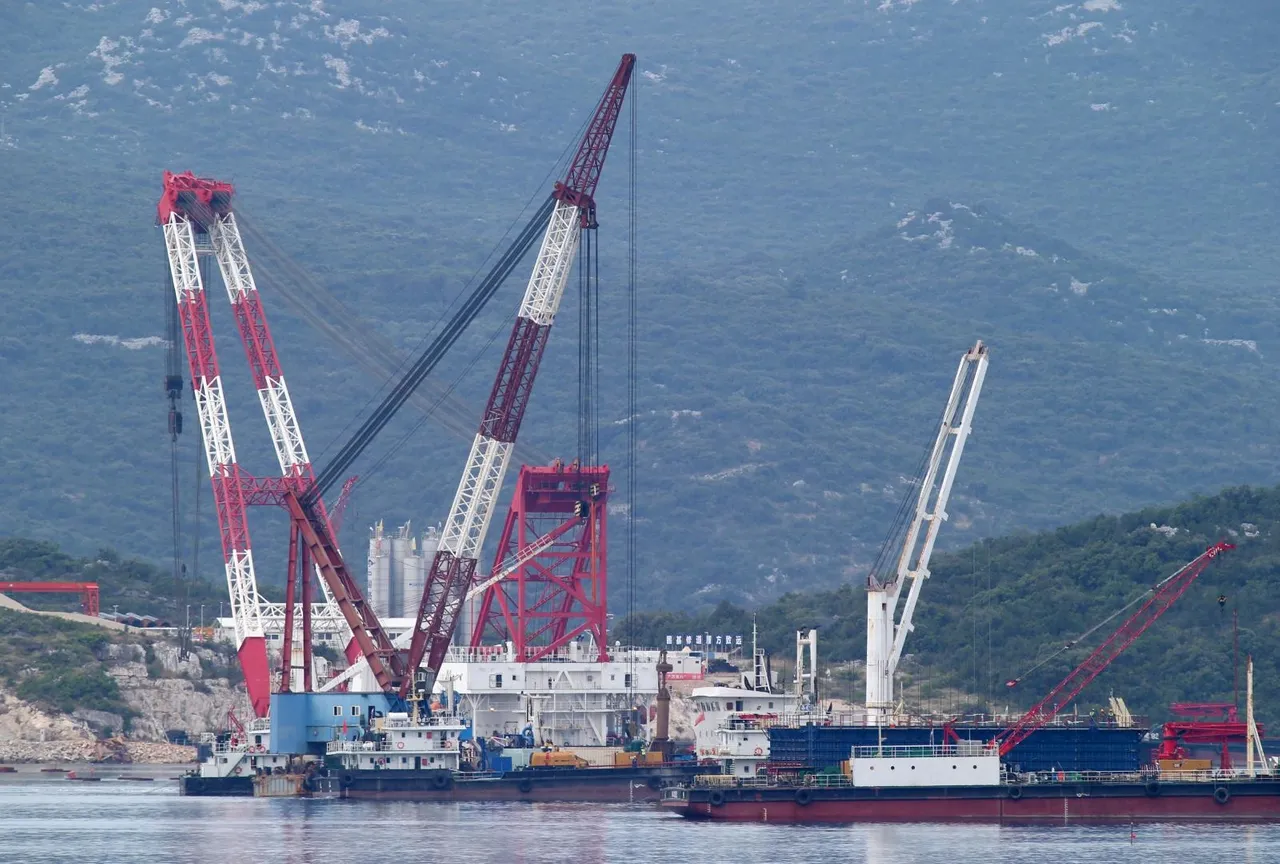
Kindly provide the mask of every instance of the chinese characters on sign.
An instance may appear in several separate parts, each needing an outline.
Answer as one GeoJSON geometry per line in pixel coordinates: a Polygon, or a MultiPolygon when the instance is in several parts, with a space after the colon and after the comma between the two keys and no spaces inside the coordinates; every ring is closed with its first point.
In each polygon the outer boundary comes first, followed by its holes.
{"type": "Polygon", "coordinates": [[[665,635],[665,642],[666,646],[681,647],[689,647],[729,650],[743,646],[743,637],[740,635],[703,633],[705,634],[687,634],[665,635]]]}

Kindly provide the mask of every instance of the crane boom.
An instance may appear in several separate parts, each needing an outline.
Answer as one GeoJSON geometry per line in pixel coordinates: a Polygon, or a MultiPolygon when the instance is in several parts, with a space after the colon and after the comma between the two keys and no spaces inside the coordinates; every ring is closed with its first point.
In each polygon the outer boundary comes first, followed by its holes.
{"type": "Polygon", "coordinates": [[[929,564],[939,530],[948,517],[946,509],[986,374],[989,358],[988,347],[979,341],[962,356],[919,490],[913,519],[907,529],[896,568],[889,578],[882,581],[874,574],[869,577],[867,598],[866,715],[868,724],[881,725],[890,720],[894,711],[894,686],[896,671],[907,636],[913,628],[912,619],[923,583],[930,575],[929,564]],[[900,621],[895,624],[898,603],[903,585],[910,584],[900,621]],[[938,481],[945,456],[946,465],[938,481]]]}
{"type": "Polygon", "coordinates": [[[260,717],[266,713],[270,697],[269,672],[245,502],[215,346],[207,296],[200,271],[198,255],[206,250],[197,245],[197,233],[206,234],[210,226],[209,206],[230,201],[231,186],[166,172],[158,216],[163,232],[189,368],[217,515],[238,654],[252,705],[260,717]]]}
{"type": "Polygon", "coordinates": [[[1002,758],[1034,732],[1049,722],[1144,632],[1162,616],[1178,598],[1182,596],[1210,563],[1222,553],[1235,548],[1231,543],[1219,542],[1209,547],[1196,558],[1157,585],[1145,603],[1039,702],[1030,709],[1012,726],[991,740],[989,747],[997,747],[1002,758]]]}
{"type": "Polygon", "coordinates": [[[517,318],[427,577],[407,661],[408,675],[401,684],[400,695],[407,695],[425,658],[425,668],[420,685],[429,693],[456,629],[457,620],[473,580],[476,567],[549,333],[558,309],[583,230],[596,226],[594,194],[635,64],[635,54],[625,54],[622,59],[591,120],[564,181],[557,184],[552,196],[555,201],[517,318]]]}

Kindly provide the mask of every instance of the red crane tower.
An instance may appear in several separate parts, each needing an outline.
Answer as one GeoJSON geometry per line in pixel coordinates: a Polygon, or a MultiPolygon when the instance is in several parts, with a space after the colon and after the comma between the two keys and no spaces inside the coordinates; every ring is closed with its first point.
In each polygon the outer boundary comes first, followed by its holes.
{"type": "MultiPolygon", "coordinates": [[[[1236,547],[1224,542],[1218,542],[1155,587],[1151,596],[1113,633],[1065,678],[1013,725],[992,739],[988,746],[997,748],[1001,757],[1005,756],[1035,731],[1048,723],[1145,631],[1179,598],[1218,555],[1236,547]]],[[[1007,686],[1017,685],[1014,679],[1007,686]]]]}
{"type": "Polygon", "coordinates": [[[600,661],[607,660],[607,516],[609,467],[556,463],[549,467],[522,466],[518,477],[513,504],[504,525],[490,578],[473,588],[467,597],[482,596],[469,644],[480,647],[486,636],[513,642],[517,659],[531,662],[548,656],[586,632],[593,636],[600,661]]]}

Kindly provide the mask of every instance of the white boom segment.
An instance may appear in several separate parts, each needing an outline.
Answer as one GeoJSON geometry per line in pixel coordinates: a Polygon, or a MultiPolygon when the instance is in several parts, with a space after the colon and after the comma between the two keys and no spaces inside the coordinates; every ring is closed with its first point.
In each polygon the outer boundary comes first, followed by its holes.
{"type": "Polygon", "coordinates": [[[914,516],[908,528],[895,571],[888,580],[880,581],[874,575],[868,579],[867,605],[866,716],[868,725],[882,725],[893,721],[895,713],[895,676],[906,638],[913,628],[912,618],[924,580],[930,575],[928,567],[939,529],[948,517],[946,508],[987,370],[989,350],[979,340],[961,359],[926,470],[921,480],[914,516]],[[897,622],[897,607],[903,585],[908,582],[910,586],[901,619],[897,622]],[[945,457],[946,464],[939,481],[939,472],[945,457]]]}
{"type": "MultiPolygon", "coordinates": [[[[288,477],[302,476],[310,462],[284,378],[278,369],[266,369],[258,388],[258,395],[270,432],[282,475],[288,477]]],[[[216,217],[210,228],[210,238],[230,301],[234,307],[247,303],[258,305],[256,287],[234,214],[230,212],[216,217]]]]}
{"type": "MultiPolygon", "coordinates": [[[[283,477],[313,479],[313,471],[286,382],[267,331],[257,288],[234,213],[228,212],[216,216],[210,225],[209,237],[229,298],[242,330],[241,334],[247,350],[251,352],[251,360],[259,399],[283,477]]],[[[324,631],[350,634],[344,619],[333,598],[331,590],[316,568],[316,575],[326,603],[321,614],[324,631]]],[[[294,644],[300,644],[302,628],[301,616],[296,616],[294,644]]],[[[260,608],[266,602],[259,599],[260,608]]]]}
{"type": "MultiPolygon", "coordinates": [[[[200,272],[198,256],[209,250],[198,250],[192,223],[188,217],[174,212],[163,225],[167,253],[179,311],[187,339],[193,391],[200,422],[209,474],[212,479],[220,515],[226,575],[238,649],[245,650],[247,640],[264,640],[255,573],[242,501],[239,497],[236,455],[208,318],[208,302],[200,272]]],[[[265,643],[249,650],[262,650],[265,663],[265,643]]]]}

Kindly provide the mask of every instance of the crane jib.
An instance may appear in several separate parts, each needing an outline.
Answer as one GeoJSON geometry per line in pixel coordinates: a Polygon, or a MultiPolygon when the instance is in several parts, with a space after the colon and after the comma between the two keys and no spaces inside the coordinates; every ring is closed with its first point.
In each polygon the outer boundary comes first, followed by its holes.
{"type": "Polygon", "coordinates": [[[593,198],[635,64],[635,54],[625,54],[598,105],[563,183],[558,184],[551,199],[557,203],[547,218],[543,240],[477,436],[474,441],[425,586],[406,663],[412,677],[417,677],[424,658],[427,666],[420,681],[404,680],[400,692],[403,697],[416,685],[430,690],[451,642],[465,597],[471,587],[478,559],[549,334],[583,230],[595,227],[593,198]]]}
{"type": "Polygon", "coordinates": [[[1050,722],[1104,670],[1158,619],[1183,595],[1209,564],[1222,553],[1236,548],[1231,543],[1218,542],[1159,584],[1147,600],[1078,666],[1038,703],[1026,712],[1018,722],[992,740],[991,746],[998,746],[1000,756],[1005,756],[1035,731],[1050,722]]]}

